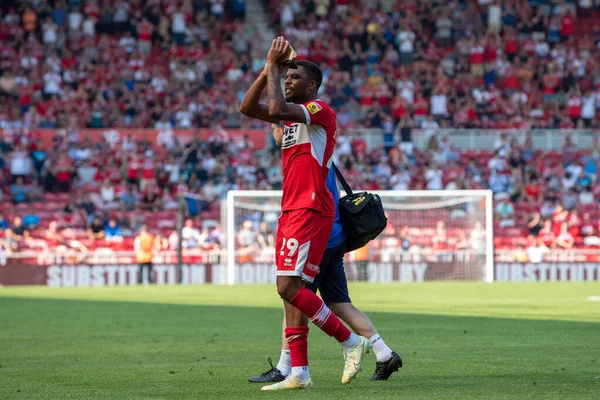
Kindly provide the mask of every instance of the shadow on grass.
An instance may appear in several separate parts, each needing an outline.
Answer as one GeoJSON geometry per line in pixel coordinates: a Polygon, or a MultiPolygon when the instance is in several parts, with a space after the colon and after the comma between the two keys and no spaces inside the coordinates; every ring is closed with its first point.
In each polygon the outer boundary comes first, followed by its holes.
{"type": "MultiPolygon", "coordinates": [[[[0,298],[0,398],[57,399],[107,398],[258,398],[261,394],[257,387],[247,383],[247,377],[267,370],[266,357],[277,359],[280,347],[280,327],[282,312],[268,308],[210,306],[124,302],[13,298],[0,298]]],[[[600,388],[599,370],[600,356],[597,342],[600,323],[387,313],[372,312],[368,314],[387,343],[403,356],[406,367],[385,384],[368,381],[376,360],[369,355],[362,375],[348,387],[342,387],[339,381],[342,363],[339,346],[315,327],[311,325],[310,346],[311,372],[317,385],[315,390],[301,395],[305,398],[341,398],[340,389],[357,398],[397,398],[401,394],[410,398],[559,398],[568,392],[570,398],[593,398],[600,388]]]]}

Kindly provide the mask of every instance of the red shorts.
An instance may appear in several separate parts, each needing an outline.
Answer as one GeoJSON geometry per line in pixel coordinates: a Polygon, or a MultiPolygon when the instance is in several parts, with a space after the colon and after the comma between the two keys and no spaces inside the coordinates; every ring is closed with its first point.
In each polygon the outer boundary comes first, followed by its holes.
{"type": "Polygon", "coordinates": [[[299,276],[307,282],[312,282],[319,271],[319,266],[330,236],[334,220],[334,216],[323,216],[320,212],[310,209],[300,209],[282,212],[279,221],[276,242],[276,263],[278,276],[299,276]]]}

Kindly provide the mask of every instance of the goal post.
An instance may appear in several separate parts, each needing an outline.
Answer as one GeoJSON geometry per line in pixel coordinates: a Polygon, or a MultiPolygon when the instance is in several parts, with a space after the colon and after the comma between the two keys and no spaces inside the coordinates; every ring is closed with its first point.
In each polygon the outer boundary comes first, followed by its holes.
{"type": "MultiPolygon", "coordinates": [[[[363,250],[347,254],[345,262],[347,279],[352,280],[367,280],[371,282],[418,282],[426,280],[474,280],[492,282],[494,278],[493,215],[492,191],[488,190],[425,191],[373,191],[381,198],[388,220],[388,227],[363,250]]],[[[226,224],[226,267],[228,284],[274,282],[276,275],[274,242],[279,214],[282,191],[229,191],[225,203],[223,220],[226,224]]]]}

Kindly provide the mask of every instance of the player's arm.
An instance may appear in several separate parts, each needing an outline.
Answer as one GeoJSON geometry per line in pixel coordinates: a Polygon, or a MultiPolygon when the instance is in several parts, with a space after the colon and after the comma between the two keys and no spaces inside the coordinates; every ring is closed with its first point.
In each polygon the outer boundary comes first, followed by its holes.
{"type": "Polygon", "coordinates": [[[286,102],[283,93],[280,82],[281,75],[279,66],[272,63],[270,63],[268,69],[268,81],[267,85],[268,105],[268,111],[270,116],[276,120],[295,122],[307,124],[307,119],[306,112],[304,107],[300,105],[286,102]]]}
{"type": "Polygon", "coordinates": [[[269,114],[269,108],[267,104],[261,103],[259,102],[261,95],[267,84],[267,75],[266,70],[263,70],[248,90],[240,106],[240,112],[249,117],[273,123],[277,123],[278,119],[272,118],[269,114]]]}

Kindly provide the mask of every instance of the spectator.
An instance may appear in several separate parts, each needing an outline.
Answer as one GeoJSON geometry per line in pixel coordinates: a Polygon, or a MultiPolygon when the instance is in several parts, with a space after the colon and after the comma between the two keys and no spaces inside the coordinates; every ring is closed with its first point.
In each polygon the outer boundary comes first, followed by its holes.
{"type": "Polygon", "coordinates": [[[257,239],[258,233],[253,229],[253,225],[251,221],[247,220],[243,222],[242,229],[236,234],[237,243],[240,247],[240,252],[244,255],[254,252],[257,247],[257,239]]]}
{"type": "Polygon", "coordinates": [[[560,232],[557,238],[556,239],[556,245],[561,248],[565,249],[569,249],[573,247],[574,243],[574,239],[571,233],[569,232],[567,223],[562,223],[560,226],[560,232]]]}
{"type": "Polygon", "coordinates": [[[12,235],[12,239],[19,244],[22,242],[27,242],[30,237],[30,233],[28,229],[24,225],[21,217],[15,217],[13,221],[13,225],[9,228],[12,235]]]}
{"type": "Polygon", "coordinates": [[[160,210],[162,205],[161,202],[161,196],[159,188],[153,184],[152,184],[147,187],[145,192],[143,193],[140,204],[139,204],[142,209],[147,210],[151,210],[156,211],[160,210]]]}
{"type": "Polygon", "coordinates": [[[503,195],[498,198],[499,202],[496,206],[496,218],[498,219],[500,228],[511,227],[515,226],[515,222],[514,207],[510,201],[508,195],[503,195]]]}
{"type": "Polygon", "coordinates": [[[427,182],[427,190],[443,190],[443,185],[442,180],[443,172],[435,163],[431,163],[425,174],[425,178],[427,182]]]}
{"type": "Polygon", "coordinates": [[[28,200],[29,190],[25,185],[21,176],[19,176],[16,181],[11,187],[11,196],[13,204],[26,203],[28,200]]]}
{"type": "MultiPolygon", "coordinates": [[[[193,248],[199,248],[200,232],[198,229],[194,227],[192,219],[187,219],[182,230],[182,235],[183,247],[188,249],[193,248]]],[[[169,241],[171,244],[171,237],[169,241]]]]}
{"type": "Polygon", "coordinates": [[[544,243],[543,238],[538,238],[532,237],[529,245],[526,251],[530,263],[540,263],[544,260],[544,255],[548,253],[549,251],[548,247],[544,243]]]}
{"type": "Polygon", "coordinates": [[[576,208],[578,203],[578,196],[576,191],[575,188],[570,188],[567,192],[563,194],[562,203],[565,210],[570,211],[576,208]]]}
{"type": "Polygon", "coordinates": [[[26,229],[31,230],[39,228],[40,224],[40,220],[39,218],[33,210],[33,209],[29,208],[27,214],[23,217],[22,222],[26,229]]]}
{"type": "Polygon", "coordinates": [[[260,224],[259,231],[257,237],[257,241],[258,245],[262,250],[269,249],[275,249],[275,238],[273,234],[268,230],[268,226],[266,222],[261,222],[260,224]]]}
{"type": "Polygon", "coordinates": [[[543,227],[544,223],[540,213],[536,212],[531,215],[531,216],[528,221],[528,226],[529,234],[534,237],[538,236],[540,231],[543,227]]]}
{"type": "Polygon", "coordinates": [[[98,217],[94,217],[90,225],[88,226],[87,233],[89,240],[94,241],[100,239],[104,239],[105,235],[104,224],[100,218],[98,217]]]}
{"type": "Polygon", "coordinates": [[[4,216],[0,212],[0,234],[9,227],[8,223],[4,216]]]}
{"type": "Polygon", "coordinates": [[[117,222],[114,218],[110,218],[108,222],[104,228],[106,241],[111,242],[123,242],[123,237],[121,233],[120,228],[117,222]]]}
{"type": "Polygon", "coordinates": [[[545,220],[542,228],[539,232],[539,237],[544,245],[549,248],[554,248],[556,244],[556,236],[552,227],[552,220],[545,220]]]}
{"type": "Polygon", "coordinates": [[[138,195],[136,189],[135,191],[135,186],[131,185],[127,185],[126,192],[121,195],[121,206],[125,208],[125,210],[132,211],[137,207],[138,203],[138,195]]]}
{"type": "Polygon", "coordinates": [[[139,266],[139,276],[138,274],[139,283],[147,283],[145,282],[153,283],[153,262],[152,264],[153,253],[156,245],[154,236],[149,233],[146,225],[142,225],[140,234],[135,238],[134,245],[134,249],[136,253],[136,259],[139,266]],[[144,274],[145,270],[148,273],[144,274]]]}

